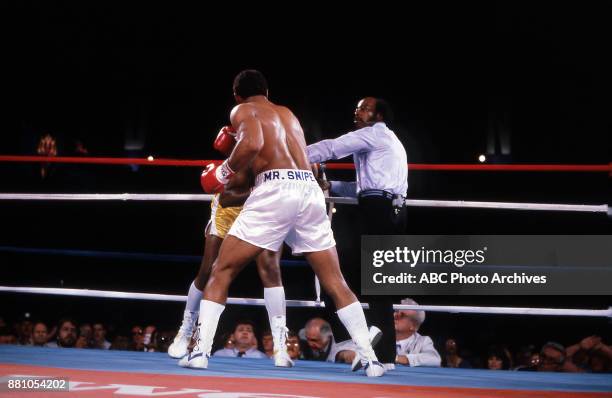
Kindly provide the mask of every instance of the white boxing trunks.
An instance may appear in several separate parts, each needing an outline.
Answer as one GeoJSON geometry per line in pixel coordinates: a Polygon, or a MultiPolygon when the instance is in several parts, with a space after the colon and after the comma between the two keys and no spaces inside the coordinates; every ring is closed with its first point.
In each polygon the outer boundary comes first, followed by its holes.
{"type": "Polygon", "coordinates": [[[321,251],[335,246],[335,242],[326,210],[324,196],[311,171],[284,169],[278,169],[262,172],[256,177],[255,187],[244,205],[242,210],[230,229],[228,234],[262,248],[278,252],[284,240],[291,247],[293,254],[321,251]]]}

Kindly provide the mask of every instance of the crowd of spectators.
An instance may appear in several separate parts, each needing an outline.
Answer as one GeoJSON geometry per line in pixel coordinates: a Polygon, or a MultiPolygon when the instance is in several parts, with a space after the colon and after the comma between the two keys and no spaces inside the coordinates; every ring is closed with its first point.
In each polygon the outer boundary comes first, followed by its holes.
{"type": "MultiPolygon", "coordinates": [[[[394,320],[396,332],[397,354],[394,366],[418,366],[460,368],[481,368],[494,370],[573,372],[584,372],[601,373],[612,372],[612,347],[599,336],[588,336],[567,347],[551,340],[540,347],[528,344],[513,351],[505,344],[478,348],[474,350],[464,346],[458,338],[451,337],[442,342],[439,350],[431,337],[420,334],[419,330],[425,319],[425,311],[401,310],[395,312],[394,320]]],[[[175,335],[175,331],[160,331],[153,325],[133,325],[127,333],[100,322],[78,322],[72,319],[63,318],[53,325],[32,319],[27,314],[16,322],[8,323],[0,317],[0,344],[8,344],[43,347],[113,350],[125,350],[151,352],[166,352],[175,335]]],[[[355,356],[355,348],[351,341],[336,342],[329,322],[319,316],[308,320],[299,332],[289,331],[287,341],[288,352],[293,360],[308,360],[344,363],[350,364],[355,356]]],[[[213,347],[213,356],[224,357],[273,358],[272,337],[268,329],[259,333],[254,322],[244,318],[230,326],[229,332],[219,335],[213,347]]],[[[402,304],[416,304],[412,299],[403,299],[402,304]]]]}

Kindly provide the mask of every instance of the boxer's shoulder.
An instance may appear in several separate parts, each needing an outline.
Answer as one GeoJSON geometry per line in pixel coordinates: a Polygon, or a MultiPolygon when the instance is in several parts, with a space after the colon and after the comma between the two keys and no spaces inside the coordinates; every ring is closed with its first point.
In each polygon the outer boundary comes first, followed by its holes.
{"type": "Polygon", "coordinates": [[[242,116],[251,115],[255,113],[256,111],[256,104],[252,103],[240,103],[242,104],[238,104],[233,107],[230,114],[230,118],[234,119],[233,118],[242,116]]]}

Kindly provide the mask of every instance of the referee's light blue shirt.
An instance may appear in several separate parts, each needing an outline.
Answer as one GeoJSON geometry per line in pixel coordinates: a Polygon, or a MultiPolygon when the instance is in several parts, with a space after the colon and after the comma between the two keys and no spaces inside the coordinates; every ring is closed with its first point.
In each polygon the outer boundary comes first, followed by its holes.
{"type": "Polygon", "coordinates": [[[407,155],[404,147],[393,131],[388,128],[385,123],[379,122],[374,125],[350,132],[334,139],[327,139],[311,145],[307,146],[308,159],[310,163],[316,163],[334,159],[339,159],[353,155],[356,172],[356,179],[355,183],[332,181],[332,191],[343,196],[356,196],[363,190],[376,189],[383,190],[400,195],[405,196],[408,188],[407,175],[407,155]]]}

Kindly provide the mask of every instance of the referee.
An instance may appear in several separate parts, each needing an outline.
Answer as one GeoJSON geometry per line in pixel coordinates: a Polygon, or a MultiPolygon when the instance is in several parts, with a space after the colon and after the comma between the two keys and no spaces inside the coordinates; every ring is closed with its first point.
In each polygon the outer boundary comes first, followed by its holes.
{"type": "MultiPolygon", "coordinates": [[[[308,146],[307,151],[310,163],[316,163],[334,159],[340,159],[352,155],[355,163],[356,182],[330,181],[329,189],[334,195],[358,197],[361,231],[361,235],[380,235],[403,234],[406,228],[406,211],[404,201],[407,190],[407,155],[404,147],[393,131],[388,128],[387,123],[392,123],[392,114],[389,104],[381,98],[366,97],[359,101],[354,116],[354,124],[356,129],[337,138],[324,140],[308,146]]],[[[395,362],[396,350],[395,330],[393,316],[393,301],[391,296],[369,296],[367,300],[370,304],[370,323],[380,328],[383,333],[381,341],[375,348],[380,363],[391,364],[395,362]]],[[[355,270],[347,270],[349,274],[355,274],[355,270]]],[[[359,281],[359,277],[352,279],[359,281]]]]}

